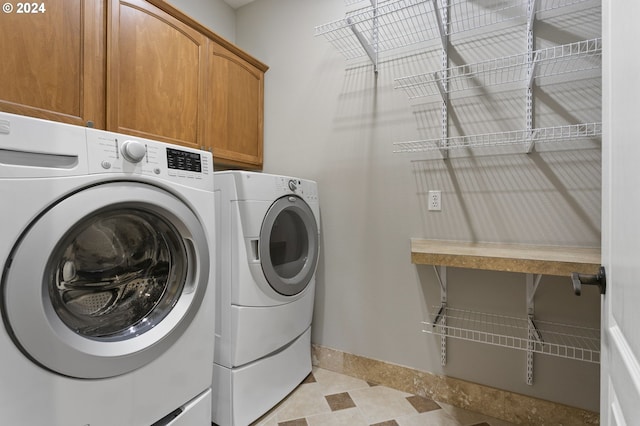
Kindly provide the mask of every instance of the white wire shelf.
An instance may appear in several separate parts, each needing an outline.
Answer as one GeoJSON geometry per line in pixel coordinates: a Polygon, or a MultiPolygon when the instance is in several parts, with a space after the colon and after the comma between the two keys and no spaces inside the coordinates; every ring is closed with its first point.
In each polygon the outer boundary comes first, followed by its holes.
{"type": "Polygon", "coordinates": [[[534,129],[531,131],[521,130],[502,132],[465,136],[451,137],[443,139],[434,139],[400,142],[394,142],[394,153],[413,153],[449,149],[455,149],[480,147],[528,144],[539,142],[556,142],[592,138],[602,136],[602,123],[585,123],[579,124],[534,129]]]}
{"type": "Polygon", "coordinates": [[[345,7],[346,6],[348,6],[359,3],[366,1],[367,0],[344,0],[345,7]]]}
{"type": "MultiPolygon", "coordinates": [[[[454,0],[449,2],[450,4],[449,34],[455,34],[477,29],[512,20],[517,20],[520,22],[525,22],[527,18],[527,0],[495,0],[479,2],[471,2],[467,0],[454,0]]],[[[538,5],[535,12],[537,13],[548,12],[586,2],[591,0],[537,0],[538,5]]]]}
{"type": "Polygon", "coordinates": [[[600,363],[600,333],[599,329],[562,324],[543,321],[456,309],[435,307],[438,313],[431,322],[422,322],[426,326],[423,332],[453,338],[549,355],[594,363],[600,363]]]}
{"type": "Polygon", "coordinates": [[[429,0],[392,0],[378,3],[378,7],[369,6],[346,13],[345,18],[315,27],[315,36],[322,35],[340,52],[349,60],[367,55],[366,48],[375,48],[374,34],[377,34],[377,52],[398,48],[439,37],[433,7],[433,2],[429,0]],[[361,34],[365,39],[361,42],[356,34],[361,34]]]}
{"type": "Polygon", "coordinates": [[[445,71],[440,71],[415,75],[396,79],[395,88],[404,90],[410,99],[439,95],[443,92],[448,93],[467,90],[480,87],[486,87],[512,83],[525,82],[524,88],[531,79],[569,74],[573,77],[577,72],[601,69],[602,42],[600,38],[596,38],[539,50],[532,52],[532,61],[527,53],[499,58],[472,64],[464,65],[450,68],[445,71]]]}
{"type": "MultiPolygon", "coordinates": [[[[430,0],[388,0],[379,2],[376,9],[371,5],[346,13],[344,18],[315,27],[315,36],[322,35],[340,52],[348,59],[353,59],[367,55],[367,50],[382,52],[440,38],[434,3],[441,9],[441,2],[430,0]]],[[[451,0],[449,5],[448,24],[444,27],[448,36],[512,20],[527,21],[527,0],[488,0],[481,2],[470,2],[466,0],[451,0]]],[[[589,0],[540,0],[536,13],[551,11],[582,3],[592,2],[589,0]]]]}

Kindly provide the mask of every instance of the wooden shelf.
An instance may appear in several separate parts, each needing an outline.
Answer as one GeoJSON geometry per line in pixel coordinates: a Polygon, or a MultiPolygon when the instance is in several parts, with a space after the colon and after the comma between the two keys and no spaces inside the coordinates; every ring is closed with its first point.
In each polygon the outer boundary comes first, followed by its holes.
{"type": "Polygon", "coordinates": [[[479,243],[435,240],[411,239],[411,255],[412,263],[498,271],[513,272],[561,276],[571,276],[572,271],[582,274],[596,274],[601,264],[601,254],[599,248],[525,245],[513,244],[479,243]]]}

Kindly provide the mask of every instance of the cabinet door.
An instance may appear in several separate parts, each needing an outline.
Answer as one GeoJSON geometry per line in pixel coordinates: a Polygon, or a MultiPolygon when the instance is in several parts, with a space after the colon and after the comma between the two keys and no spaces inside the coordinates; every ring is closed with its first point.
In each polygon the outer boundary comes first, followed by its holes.
{"type": "Polygon", "coordinates": [[[0,110],[8,112],[85,126],[90,120],[97,128],[104,128],[105,122],[104,100],[105,62],[105,5],[103,0],[49,0],[37,3],[5,3],[5,7],[14,6],[10,14],[5,9],[0,15],[0,51],[2,55],[0,62],[0,110]]]}
{"type": "Polygon", "coordinates": [[[112,0],[109,15],[107,110],[107,126],[108,130],[174,143],[200,149],[203,144],[203,121],[201,116],[204,106],[205,57],[207,40],[203,35],[147,2],[136,0],[124,1],[112,0]]]}
{"type": "Polygon", "coordinates": [[[264,73],[238,56],[213,41],[210,40],[207,89],[207,115],[205,119],[208,144],[213,148],[214,162],[254,169],[262,167],[263,157],[263,131],[264,73]]]}

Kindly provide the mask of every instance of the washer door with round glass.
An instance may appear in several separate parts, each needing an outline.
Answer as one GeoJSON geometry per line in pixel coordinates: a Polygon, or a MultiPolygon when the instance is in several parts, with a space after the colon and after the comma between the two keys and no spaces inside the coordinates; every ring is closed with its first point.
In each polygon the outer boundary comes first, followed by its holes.
{"type": "Polygon", "coordinates": [[[291,195],[280,198],[272,204],[264,218],[260,234],[260,242],[259,247],[262,270],[270,286],[279,293],[286,296],[296,295],[305,289],[311,280],[315,272],[319,252],[318,229],[315,217],[309,205],[300,197],[291,195]]]}
{"type": "Polygon", "coordinates": [[[147,364],[167,350],[182,335],[201,305],[209,278],[209,249],[205,231],[194,213],[180,199],[154,186],[130,183],[109,183],[86,189],[62,200],[50,208],[31,225],[13,250],[10,265],[4,272],[2,282],[4,301],[5,323],[14,341],[26,356],[45,368],[66,376],[82,378],[101,378],[123,374],[147,364]]]}

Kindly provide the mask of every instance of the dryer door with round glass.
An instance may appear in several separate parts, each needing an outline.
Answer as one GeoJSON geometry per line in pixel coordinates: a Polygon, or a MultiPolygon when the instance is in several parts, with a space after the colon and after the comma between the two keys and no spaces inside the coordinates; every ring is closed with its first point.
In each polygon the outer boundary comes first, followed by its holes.
{"type": "Polygon", "coordinates": [[[67,376],[83,378],[110,377],[128,372],[147,364],[167,350],[181,335],[194,317],[203,299],[209,274],[209,248],[203,227],[192,211],[179,199],[167,192],[152,186],[131,182],[102,184],[74,194],[52,206],[31,225],[13,250],[11,264],[2,277],[6,314],[5,320],[15,342],[25,355],[45,368],[67,376]]]}
{"type": "Polygon", "coordinates": [[[269,284],[274,290],[283,295],[290,296],[297,294],[304,290],[311,280],[315,272],[319,252],[318,227],[313,212],[307,203],[298,196],[291,195],[280,198],[273,203],[265,215],[261,229],[259,247],[262,270],[269,284]]]}

